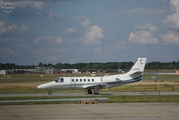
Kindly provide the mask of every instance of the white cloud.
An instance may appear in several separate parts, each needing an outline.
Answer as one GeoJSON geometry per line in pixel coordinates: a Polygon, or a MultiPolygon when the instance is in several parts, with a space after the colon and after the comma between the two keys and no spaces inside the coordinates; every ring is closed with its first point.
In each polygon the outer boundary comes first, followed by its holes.
{"type": "Polygon", "coordinates": [[[157,29],[156,26],[155,26],[151,24],[145,24],[144,26],[140,26],[136,25],[135,28],[139,30],[134,31],[136,32],[131,32],[129,35],[128,41],[132,43],[141,44],[156,44],[158,43],[158,39],[155,37],[154,36],[154,32],[158,30],[157,29]]]}
{"type": "Polygon", "coordinates": [[[69,47],[61,47],[59,48],[55,47],[51,49],[51,52],[55,53],[53,52],[61,53],[72,52],[73,50],[69,47]]]}
{"type": "Polygon", "coordinates": [[[6,23],[4,21],[0,21],[0,34],[11,33],[13,33],[24,32],[28,30],[28,27],[22,24],[20,27],[19,25],[19,27],[14,24],[10,26],[6,26],[6,23]]]}
{"type": "Polygon", "coordinates": [[[159,13],[160,14],[166,12],[164,10],[156,8],[135,8],[131,10],[129,10],[129,12],[137,14],[143,14],[141,13],[148,14],[155,14],[159,13]]]}
{"type": "MultiPolygon", "coordinates": [[[[179,29],[179,0],[170,0],[170,2],[172,14],[167,16],[163,21],[170,27],[172,27],[174,29],[179,29]]],[[[163,44],[169,45],[171,44],[175,45],[179,45],[179,35],[178,33],[173,31],[169,31],[168,33],[164,35],[160,35],[162,39],[163,44]]]]}
{"type": "Polygon", "coordinates": [[[63,39],[61,37],[57,37],[56,39],[56,43],[59,44],[63,44],[63,39]]]}
{"type": "Polygon", "coordinates": [[[87,28],[90,28],[88,27],[92,24],[91,23],[88,19],[85,19],[84,22],[80,23],[83,24],[81,25],[87,28]]]}
{"type": "Polygon", "coordinates": [[[5,30],[8,28],[5,28],[6,23],[4,21],[0,21],[0,34],[4,33],[8,30],[5,30]]]}
{"type": "Polygon", "coordinates": [[[170,3],[171,5],[172,15],[168,15],[164,20],[165,23],[174,28],[175,28],[179,29],[179,0],[171,0],[170,3]]]}
{"type": "Polygon", "coordinates": [[[33,42],[34,43],[47,42],[53,43],[56,44],[63,44],[63,39],[61,37],[57,37],[52,35],[51,36],[43,35],[45,36],[40,36],[36,38],[33,42]]]}
{"type": "Polygon", "coordinates": [[[22,24],[21,26],[16,26],[18,25],[13,24],[9,26],[6,25],[6,22],[2,21],[0,21],[0,43],[13,43],[13,40],[15,43],[15,41],[17,42],[19,38],[17,39],[16,37],[21,35],[25,35],[24,34],[29,32],[29,28],[25,25],[22,24]]]}
{"type": "Polygon", "coordinates": [[[30,45],[26,43],[25,44],[21,43],[17,46],[20,48],[29,49],[30,47],[30,45]]]}
{"type": "Polygon", "coordinates": [[[4,21],[0,21],[0,27],[1,29],[5,27],[6,23],[4,21]]]}
{"type": "Polygon", "coordinates": [[[136,15],[134,16],[141,15],[139,16],[144,15],[151,15],[152,14],[153,15],[164,14],[166,11],[160,8],[161,7],[155,8],[146,8],[142,7],[134,8],[130,8],[126,7],[125,9],[121,9],[119,6],[119,8],[116,12],[116,13],[113,14],[117,16],[126,15],[124,16],[129,15],[129,16],[133,15],[131,16],[136,15]]]}
{"type": "Polygon", "coordinates": [[[76,29],[74,28],[70,28],[66,30],[65,33],[75,33],[76,31],[76,29]]]}
{"type": "Polygon", "coordinates": [[[103,30],[102,28],[97,25],[90,26],[91,24],[91,22],[87,19],[85,19],[84,22],[81,23],[82,26],[86,28],[86,31],[84,35],[75,41],[80,42],[86,45],[95,45],[93,46],[97,45],[100,45],[101,43],[102,38],[104,37],[103,30]]]}
{"type": "Polygon", "coordinates": [[[170,4],[173,5],[171,7],[172,11],[179,13],[179,0],[170,0],[170,4]]]}
{"type": "Polygon", "coordinates": [[[91,26],[86,32],[83,37],[80,38],[79,41],[86,45],[100,45],[101,43],[101,41],[104,36],[102,28],[98,27],[100,26],[95,25],[93,26],[91,26]]]}
{"type": "Polygon", "coordinates": [[[24,25],[22,25],[19,27],[13,24],[13,25],[7,27],[7,31],[10,32],[18,32],[16,31],[21,32],[29,30],[28,29],[28,27],[24,25]]]}
{"type": "Polygon", "coordinates": [[[170,31],[165,35],[161,35],[163,43],[167,45],[170,44],[172,44],[179,45],[179,33],[173,32],[174,31],[170,31]]]}
{"type": "Polygon", "coordinates": [[[48,12],[48,16],[47,17],[51,19],[59,19],[63,17],[59,15],[50,11],[46,11],[48,12]]]}
{"type": "Polygon", "coordinates": [[[151,24],[146,24],[143,26],[141,26],[135,25],[136,30],[137,29],[144,30],[153,32],[157,30],[156,26],[155,26],[151,24]]]}

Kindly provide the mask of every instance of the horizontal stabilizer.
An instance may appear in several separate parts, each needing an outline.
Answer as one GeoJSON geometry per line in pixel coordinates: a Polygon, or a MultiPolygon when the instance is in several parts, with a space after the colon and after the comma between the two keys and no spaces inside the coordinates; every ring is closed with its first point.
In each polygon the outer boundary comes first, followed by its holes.
{"type": "Polygon", "coordinates": [[[133,73],[128,76],[132,76],[130,77],[135,78],[140,76],[144,73],[139,71],[134,73],[133,73]]]}

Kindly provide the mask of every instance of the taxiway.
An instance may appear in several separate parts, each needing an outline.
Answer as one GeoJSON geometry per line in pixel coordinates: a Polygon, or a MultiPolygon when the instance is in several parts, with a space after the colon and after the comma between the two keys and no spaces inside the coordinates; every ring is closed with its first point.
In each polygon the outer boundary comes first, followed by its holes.
{"type": "Polygon", "coordinates": [[[0,119],[3,120],[52,120],[50,119],[57,120],[120,120],[118,119],[125,120],[178,120],[179,118],[179,103],[103,103],[99,104],[62,104],[40,105],[18,105],[0,106],[0,119]]]}

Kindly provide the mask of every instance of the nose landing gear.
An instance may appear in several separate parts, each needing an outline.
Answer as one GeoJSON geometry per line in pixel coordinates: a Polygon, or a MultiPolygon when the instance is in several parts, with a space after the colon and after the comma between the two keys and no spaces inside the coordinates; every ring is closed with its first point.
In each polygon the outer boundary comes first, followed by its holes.
{"type": "Polygon", "coordinates": [[[52,91],[50,90],[49,89],[48,95],[52,95],[52,91]]]}

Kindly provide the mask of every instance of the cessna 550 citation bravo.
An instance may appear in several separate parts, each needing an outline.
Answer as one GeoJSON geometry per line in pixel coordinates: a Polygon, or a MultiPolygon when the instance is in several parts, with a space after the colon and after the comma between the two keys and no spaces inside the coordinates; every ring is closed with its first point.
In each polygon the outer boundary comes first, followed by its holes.
{"type": "Polygon", "coordinates": [[[129,83],[138,82],[142,80],[142,78],[146,61],[147,58],[138,58],[136,62],[127,73],[123,74],[112,75],[100,77],[59,77],[55,79],[51,82],[46,83],[38,86],[37,88],[40,89],[46,89],[51,90],[47,93],[50,95],[52,94],[52,89],[87,89],[88,94],[92,94],[92,89],[94,92],[94,94],[99,94],[99,89],[104,89],[118,86],[127,84],[129,83]]]}

